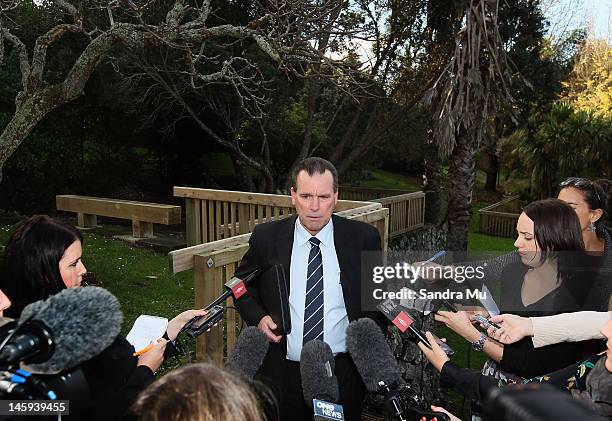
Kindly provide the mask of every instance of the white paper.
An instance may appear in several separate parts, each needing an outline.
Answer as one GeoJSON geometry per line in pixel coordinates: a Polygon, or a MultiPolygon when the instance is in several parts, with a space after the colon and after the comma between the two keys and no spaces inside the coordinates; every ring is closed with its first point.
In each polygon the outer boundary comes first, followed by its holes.
{"type": "Polygon", "coordinates": [[[146,315],[140,315],[136,320],[132,328],[128,334],[127,339],[134,347],[137,352],[147,346],[152,342],[155,342],[163,336],[167,329],[168,323],[168,319],[162,317],[146,315]]]}

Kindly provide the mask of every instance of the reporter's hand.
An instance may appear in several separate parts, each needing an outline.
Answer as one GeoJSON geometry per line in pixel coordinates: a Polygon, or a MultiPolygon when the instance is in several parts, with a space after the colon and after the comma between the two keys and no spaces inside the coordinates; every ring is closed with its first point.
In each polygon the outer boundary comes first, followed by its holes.
{"type": "Polygon", "coordinates": [[[426,336],[428,341],[431,345],[432,349],[430,349],[420,341],[416,343],[420,349],[428,360],[434,367],[439,372],[441,372],[443,366],[449,359],[449,358],[442,348],[437,344],[430,332],[426,332],[426,336]]]}
{"type": "Polygon", "coordinates": [[[201,309],[197,310],[194,309],[185,311],[179,314],[168,322],[167,331],[168,338],[172,341],[174,341],[183,327],[188,322],[193,318],[197,316],[204,316],[208,314],[208,310],[201,309]]]}
{"type": "Polygon", "coordinates": [[[451,421],[461,421],[459,418],[454,415],[443,408],[432,405],[431,406],[431,410],[435,412],[441,412],[449,416],[450,420],[451,421]]]}
{"type": "Polygon", "coordinates": [[[167,340],[161,338],[157,340],[157,343],[153,347],[153,348],[138,357],[138,361],[137,366],[146,366],[150,368],[153,373],[157,372],[163,362],[164,358],[164,352],[167,344],[167,340]]]}
{"type": "Polygon", "coordinates": [[[435,320],[444,323],[449,328],[461,336],[469,342],[473,342],[480,337],[480,332],[473,325],[467,312],[463,311],[453,312],[440,310],[435,315],[435,320]]]}
{"type": "Polygon", "coordinates": [[[277,326],[270,316],[266,315],[259,321],[258,328],[260,330],[265,334],[269,342],[273,342],[278,343],[282,339],[282,335],[276,335],[272,330],[277,328],[277,326]]]}
{"type": "Polygon", "coordinates": [[[465,308],[466,313],[468,313],[469,317],[472,322],[475,322],[474,316],[476,315],[480,315],[486,318],[489,318],[489,312],[483,307],[469,307],[469,309],[465,308]]]}
{"type": "Polygon", "coordinates": [[[490,326],[486,333],[492,338],[503,344],[511,344],[516,342],[527,336],[533,336],[533,326],[531,320],[528,318],[510,314],[503,314],[492,317],[491,321],[500,325],[500,330],[490,326]]]}

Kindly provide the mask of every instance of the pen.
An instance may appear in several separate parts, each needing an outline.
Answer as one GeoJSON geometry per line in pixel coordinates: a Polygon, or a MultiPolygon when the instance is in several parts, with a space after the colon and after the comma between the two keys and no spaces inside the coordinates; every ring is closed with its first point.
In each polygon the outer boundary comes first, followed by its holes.
{"type": "Polygon", "coordinates": [[[433,255],[432,257],[425,261],[426,262],[431,262],[439,258],[444,256],[446,253],[446,251],[442,250],[433,255]]]}
{"type": "Polygon", "coordinates": [[[155,344],[152,343],[150,344],[138,351],[133,353],[133,356],[139,356],[147,352],[153,348],[155,344]]]}

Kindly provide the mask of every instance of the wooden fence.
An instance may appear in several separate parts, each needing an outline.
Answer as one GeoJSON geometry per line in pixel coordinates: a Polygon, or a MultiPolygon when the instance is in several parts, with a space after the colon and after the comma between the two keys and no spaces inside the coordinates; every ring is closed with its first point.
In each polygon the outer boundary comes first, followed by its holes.
{"type": "MultiPolygon", "coordinates": [[[[294,210],[290,196],[258,193],[207,189],[183,187],[176,186],[174,190],[174,197],[184,197],[186,201],[186,240],[188,246],[210,242],[251,232],[257,224],[281,219],[293,214],[294,210]]],[[[340,200],[334,210],[342,211],[363,206],[368,202],[340,200]]]]}
{"type": "MultiPolygon", "coordinates": [[[[169,261],[172,272],[176,273],[193,268],[194,272],[195,306],[199,308],[204,306],[211,302],[223,292],[225,282],[233,276],[237,265],[247,250],[250,233],[240,235],[193,246],[169,253],[169,261]]],[[[199,337],[196,343],[196,356],[200,361],[206,357],[217,362],[222,362],[227,353],[232,347],[241,327],[242,322],[236,310],[232,308],[234,301],[230,298],[227,302],[228,307],[225,316],[225,323],[220,323],[208,333],[199,337]]],[[[384,253],[388,242],[389,222],[389,210],[383,207],[378,203],[367,203],[363,206],[338,212],[340,216],[369,223],[377,228],[381,234],[384,253]]],[[[285,202],[279,202],[281,208],[285,202]]]]}
{"type": "Polygon", "coordinates": [[[516,226],[520,213],[520,206],[519,195],[514,195],[494,204],[490,205],[479,210],[480,220],[479,231],[484,234],[503,237],[514,237],[516,234],[516,226]]]}
{"type": "MultiPolygon", "coordinates": [[[[252,232],[255,226],[260,223],[282,219],[293,214],[294,210],[290,196],[245,192],[182,187],[174,187],[174,196],[186,198],[186,238],[188,246],[210,242],[252,232]]],[[[389,210],[390,230],[389,234],[390,238],[418,228],[424,226],[425,193],[421,192],[415,192],[377,199],[374,203],[380,203],[389,210]]],[[[335,210],[339,212],[365,206],[373,202],[339,200],[335,210]]]]}
{"type": "Polygon", "coordinates": [[[339,198],[345,200],[370,201],[379,201],[377,199],[401,195],[411,192],[407,190],[395,189],[386,189],[370,188],[347,186],[339,186],[339,198]]]}
{"type": "Polygon", "coordinates": [[[389,209],[389,239],[394,237],[424,226],[425,204],[425,193],[421,192],[415,192],[378,199],[376,201],[389,209]]]}

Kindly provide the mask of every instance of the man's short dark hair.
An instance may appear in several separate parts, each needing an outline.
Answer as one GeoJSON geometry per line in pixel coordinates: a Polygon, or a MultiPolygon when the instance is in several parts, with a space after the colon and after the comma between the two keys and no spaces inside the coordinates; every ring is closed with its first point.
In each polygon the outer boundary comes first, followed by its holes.
{"type": "Polygon", "coordinates": [[[338,174],[334,165],[329,161],[319,157],[309,157],[300,162],[295,168],[292,174],[292,187],[297,191],[297,176],[302,171],[306,171],[309,176],[313,176],[315,173],[322,174],[327,170],[332,174],[333,180],[333,188],[334,192],[338,192],[338,174]]]}

